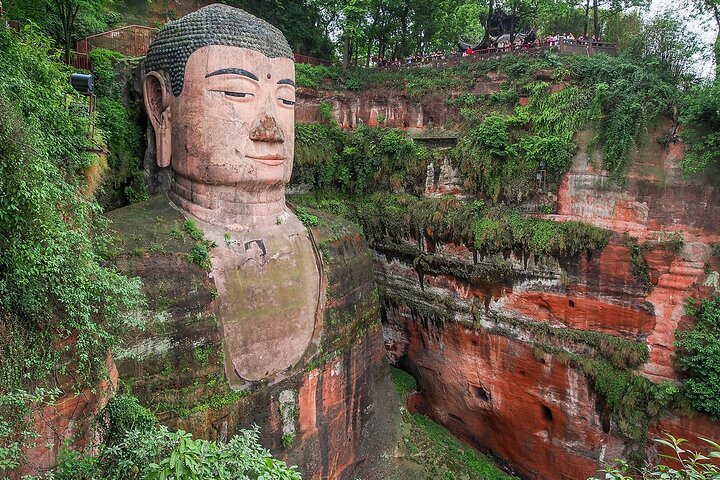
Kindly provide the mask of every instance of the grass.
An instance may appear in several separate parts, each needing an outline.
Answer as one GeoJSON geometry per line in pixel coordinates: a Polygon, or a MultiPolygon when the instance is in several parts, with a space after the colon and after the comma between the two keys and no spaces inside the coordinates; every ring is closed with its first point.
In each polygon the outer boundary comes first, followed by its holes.
{"type": "MultiPolygon", "coordinates": [[[[419,465],[425,478],[451,480],[510,480],[516,478],[503,472],[491,458],[464,444],[443,427],[424,415],[417,413],[410,413],[403,407],[402,412],[402,423],[403,439],[406,449],[407,460],[419,465]]],[[[396,389],[404,404],[409,395],[416,390],[416,381],[409,373],[396,368],[391,368],[392,379],[396,389]]]]}

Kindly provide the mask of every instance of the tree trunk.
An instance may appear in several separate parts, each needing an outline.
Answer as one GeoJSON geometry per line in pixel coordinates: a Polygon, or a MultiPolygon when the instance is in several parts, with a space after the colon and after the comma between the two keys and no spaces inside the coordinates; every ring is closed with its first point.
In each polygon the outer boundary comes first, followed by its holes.
{"type": "Polygon", "coordinates": [[[516,22],[515,20],[517,16],[517,13],[513,11],[511,15],[510,22],[510,38],[511,50],[512,48],[513,43],[514,44],[516,34],[515,32],[516,26],[516,22]]]}
{"type": "Polygon", "coordinates": [[[408,16],[408,10],[407,5],[401,14],[401,50],[400,54],[404,57],[408,56],[407,43],[408,16]]]}
{"type": "Polygon", "coordinates": [[[69,30],[66,30],[64,37],[64,51],[65,63],[68,65],[72,64],[71,63],[71,40],[69,32],[69,30]]]}
{"type": "Polygon", "coordinates": [[[372,48],[373,42],[371,38],[368,38],[367,46],[366,61],[366,67],[367,69],[370,65],[371,58],[372,54],[372,48]]]}
{"type": "Polygon", "coordinates": [[[494,13],[494,0],[488,0],[488,11],[487,16],[485,20],[485,31],[483,39],[481,43],[484,47],[488,47],[490,42],[488,42],[490,34],[489,29],[491,20],[494,13]]]}
{"type": "Polygon", "coordinates": [[[350,40],[349,36],[346,32],[344,35],[343,64],[343,68],[347,70],[350,64],[350,40]]]}
{"type": "Polygon", "coordinates": [[[720,24],[718,27],[718,34],[716,34],[716,38],[714,46],[714,57],[716,65],[715,72],[715,76],[716,82],[720,77],[720,24]]]}
{"type": "Polygon", "coordinates": [[[593,0],[593,13],[594,31],[595,39],[598,40],[600,39],[600,30],[599,19],[598,4],[598,0],[593,0]]]}
{"type": "Polygon", "coordinates": [[[717,6],[714,6],[712,10],[713,16],[716,23],[716,38],[714,46],[714,56],[716,67],[715,72],[715,76],[716,82],[720,77],[720,11],[717,6]]]}
{"type": "Polygon", "coordinates": [[[585,39],[588,35],[589,14],[590,4],[590,0],[586,0],[585,14],[584,31],[583,36],[585,39]]]}

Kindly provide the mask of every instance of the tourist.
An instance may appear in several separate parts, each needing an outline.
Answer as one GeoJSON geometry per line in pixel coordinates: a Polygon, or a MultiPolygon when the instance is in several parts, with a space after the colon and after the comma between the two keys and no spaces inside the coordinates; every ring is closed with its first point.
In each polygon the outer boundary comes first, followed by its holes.
{"type": "Polygon", "coordinates": [[[466,55],[468,56],[472,56],[474,52],[471,46],[468,46],[468,47],[465,52],[466,55]]]}

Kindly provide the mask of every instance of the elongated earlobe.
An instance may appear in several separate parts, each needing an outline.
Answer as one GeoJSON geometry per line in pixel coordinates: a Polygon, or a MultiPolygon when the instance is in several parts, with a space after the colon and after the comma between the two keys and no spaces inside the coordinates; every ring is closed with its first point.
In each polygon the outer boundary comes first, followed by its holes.
{"type": "Polygon", "coordinates": [[[165,167],[169,166],[171,162],[172,130],[171,115],[169,105],[169,93],[166,87],[165,78],[157,72],[153,71],[146,74],[144,85],[144,100],[147,113],[155,133],[156,155],[156,162],[161,167],[165,167]]]}

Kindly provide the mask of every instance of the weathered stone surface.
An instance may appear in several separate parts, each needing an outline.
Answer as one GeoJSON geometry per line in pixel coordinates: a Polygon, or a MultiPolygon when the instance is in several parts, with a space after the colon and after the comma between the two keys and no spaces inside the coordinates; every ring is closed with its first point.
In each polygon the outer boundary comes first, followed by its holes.
{"type": "Polygon", "coordinates": [[[398,437],[397,401],[384,357],[377,296],[371,272],[371,259],[357,227],[334,218],[320,215],[318,225],[312,228],[312,237],[323,263],[325,301],[320,345],[305,367],[290,368],[275,383],[257,382],[247,390],[239,392],[231,390],[224,376],[222,342],[216,315],[217,304],[215,278],[186,259],[194,241],[181,230],[185,217],[162,196],[109,213],[118,237],[116,263],[125,274],[142,277],[151,309],[146,331],[127,333],[128,348],[116,354],[120,378],[142,402],[156,410],[161,421],[173,428],[181,428],[203,438],[229,438],[239,429],[258,424],[262,431],[262,442],[283,458],[300,466],[305,478],[383,478],[380,454],[395,447],[398,437]],[[297,393],[296,433],[290,446],[283,446],[282,438],[287,426],[280,413],[280,396],[289,389],[297,393]]]}
{"type": "MultiPolygon", "coordinates": [[[[479,257],[480,264],[490,265],[490,272],[478,277],[472,275],[473,254],[467,247],[412,237],[400,245],[389,241],[374,246],[383,305],[386,348],[390,359],[417,376],[421,393],[412,399],[413,407],[432,416],[470,444],[495,453],[528,479],[587,478],[605,463],[622,454],[624,442],[601,400],[581,372],[532,346],[539,343],[574,355],[591,356],[598,352],[578,340],[586,330],[647,344],[650,359],[638,371],[653,381],[679,382],[673,366],[674,331],[689,320],[684,316],[684,298],[689,295],[707,295],[715,286],[711,277],[719,262],[711,254],[710,245],[720,241],[720,191],[706,179],[683,180],[676,165],[683,152],[675,144],[664,150],[654,139],[660,132],[651,132],[646,146],[636,154],[625,187],[612,186],[604,174],[590,165],[589,132],[580,132],[580,148],[570,172],[565,176],[558,197],[559,214],[546,217],[558,221],[579,220],[615,231],[607,248],[570,258],[547,259],[529,252],[510,254],[501,260],[479,257]],[[416,269],[418,256],[432,255],[440,273],[423,272],[416,269]],[[537,335],[542,324],[569,332],[563,340],[537,335]],[[493,275],[491,265],[505,265],[493,275]]],[[[720,438],[720,424],[702,415],[693,419],[670,413],[650,427],[650,438],[664,430],[692,440],[691,448],[704,449],[697,436],[720,438]]],[[[603,163],[595,150],[595,165],[603,163]]],[[[653,443],[647,447],[652,457],[653,443]]]]}
{"type": "Polygon", "coordinates": [[[386,309],[388,335],[400,341],[394,342],[399,365],[414,374],[418,381],[420,397],[414,400],[415,408],[433,418],[469,444],[500,457],[524,478],[533,479],[541,478],[575,480],[587,477],[595,472],[599,462],[612,460],[622,453],[622,442],[603,431],[603,422],[608,422],[596,405],[597,400],[583,375],[549,355],[537,358],[528,344],[483,330],[469,329],[456,322],[428,321],[406,307],[390,308],[386,309]]]}
{"type": "Polygon", "coordinates": [[[26,475],[36,475],[47,471],[56,465],[61,451],[67,443],[79,450],[86,448],[92,449],[95,433],[93,422],[97,414],[107,403],[110,394],[117,384],[117,371],[111,354],[107,354],[106,365],[109,375],[107,379],[102,381],[94,388],[85,388],[79,393],[75,392],[76,380],[72,374],[65,376],[57,376],[58,386],[65,392],[50,405],[33,407],[33,418],[38,436],[34,441],[35,447],[23,450],[27,462],[23,467],[9,473],[7,477],[11,480],[19,479],[26,475]]]}
{"type": "Polygon", "coordinates": [[[459,109],[448,106],[447,99],[456,97],[462,93],[485,94],[499,91],[504,78],[489,78],[477,80],[473,89],[469,91],[445,92],[429,93],[420,97],[413,97],[403,90],[381,88],[359,92],[346,91],[318,90],[306,88],[298,88],[297,95],[296,121],[304,123],[323,122],[320,112],[320,104],[329,103],[332,107],[334,118],[343,129],[354,128],[361,124],[377,126],[379,116],[385,117],[382,126],[390,128],[411,129],[423,129],[442,128],[449,124],[457,124],[460,120],[459,109]]]}

